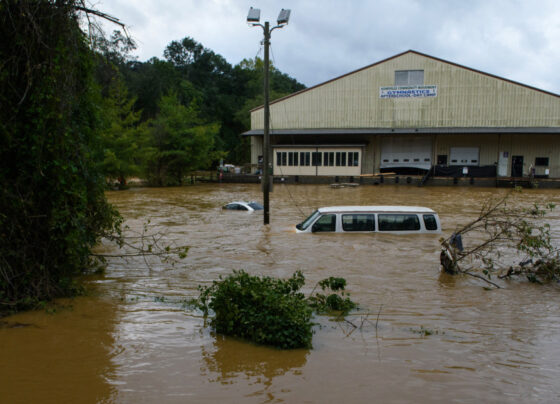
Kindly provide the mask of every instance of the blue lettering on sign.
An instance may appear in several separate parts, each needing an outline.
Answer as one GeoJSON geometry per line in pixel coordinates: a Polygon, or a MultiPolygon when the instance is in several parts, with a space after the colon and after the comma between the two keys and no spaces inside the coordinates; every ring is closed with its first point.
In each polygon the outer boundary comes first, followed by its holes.
{"type": "Polygon", "coordinates": [[[431,86],[406,86],[384,87],[380,87],[380,98],[418,98],[437,97],[437,86],[429,85],[431,86]]]}

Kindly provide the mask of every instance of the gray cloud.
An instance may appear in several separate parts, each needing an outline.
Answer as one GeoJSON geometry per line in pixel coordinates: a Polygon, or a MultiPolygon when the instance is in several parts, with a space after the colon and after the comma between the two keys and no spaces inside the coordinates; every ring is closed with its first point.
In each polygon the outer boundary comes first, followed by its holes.
{"type": "Polygon", "coordinates": [[[139,46],[137,54],[141,61],[154,56],[161,58],[166,45],[173,40],[189,36],[226,58],[230,63],[235,64],[245,58],[252,58],[259,52],[262,30],[247,26],[245,18],[250,5],[261,9],[262,19],[274,22],[280,8],[291,8],[292,14],[289,26],[272,33],[272,50],[276,67],[309,86],[325,81],[407,50],[411,49],[560,94],[560,79],[555,71],[560,58],[555,46],[560,38],[560,2],[553,0],[543,0],[538,3],[512,0],[485,1],[431,0],[345,0],[281,0],[183,0],[179,2],[170,0],[104,0],[97,4],[98,9],[118,17],[128,25],[139,46]]]}

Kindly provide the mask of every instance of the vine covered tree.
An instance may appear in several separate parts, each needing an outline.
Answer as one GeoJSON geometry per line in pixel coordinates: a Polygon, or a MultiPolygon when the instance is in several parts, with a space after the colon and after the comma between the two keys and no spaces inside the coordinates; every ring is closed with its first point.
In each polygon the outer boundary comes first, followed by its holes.
{"type": "Polygon", "coordinates": [[[0,106],[0,195],[0,313],[34,306],[38,301],[76,293],[78,289],[75,278],[89,268],[91,249],[103,232],[117,230],[119,225],[118,213],[107,203],[104,194],[105,182],[94,159],[100,152],[100,90],[93,79],[93,56],[86,37],[80,28],[78,12],[84,13],[82,1],[74,0],[8,0],[0,2],[0,106]]]}

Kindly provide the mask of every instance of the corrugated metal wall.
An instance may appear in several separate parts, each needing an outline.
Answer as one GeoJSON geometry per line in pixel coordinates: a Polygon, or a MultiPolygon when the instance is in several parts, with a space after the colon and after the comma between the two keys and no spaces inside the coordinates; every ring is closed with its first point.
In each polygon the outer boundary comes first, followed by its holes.
{"type": "MultiPolygon", "coordinates": [[[[339,78],[271,105],[271,129],[313,128],[364,128],[457,127],[560,127],[560,98],[529,88],[418,54],[410,52],[398,57],[339,78]],[[394,70],[413,70],[424,69],[424,85],[437,85],[437,97],[405,99],[399,98],[380,99],[379,87],[394,86],[394,70]]],[[[252,129],[263,129],[263,108],[251,112],[252,129]]]]}

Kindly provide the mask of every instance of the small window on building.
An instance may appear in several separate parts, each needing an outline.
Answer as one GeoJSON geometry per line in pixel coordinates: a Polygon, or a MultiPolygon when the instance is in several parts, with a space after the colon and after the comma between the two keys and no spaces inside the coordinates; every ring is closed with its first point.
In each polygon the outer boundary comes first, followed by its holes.
{"type": "Polygon", "coordinates": [[[375,231],[375,222],[373,214],[351,214],[347,215],[342,215],[342,227],[344,231],[375,231]]]}
{"type": "Polygon", "coordinates": [[[421,160],[419,158],[415,158],[414,161],[414,162],[418,162],[421,160]]]}
{"type": "Polygon", "coordinates": [[[471,160],[471,163],[476,163],[474,164],[478,163],[478,160],[471,160]]]}
{"type": "Polygon", "coordinates": [[[536,157],[535,160],[535,166],[549,166],[549,158],[547,157],[536,157]]]}
{"type": "Polygon", "coordinates": [[[426,230],[437,230],[437,222],[434,215],[423,215],[424,222],[426,230]]]}
{"type": "Polygon", "coordinates": [[[386,163],[390,161],[388,159],[384,159],[383,162],[387,162],[386,163]]]}
{"type": "Polygon", "coordinates": [[[420,230],[420,222],[417,214],[379,214],[378,217],[378,226],[380,231],[409,231],[420,230]]]}
{"type": "Polygon", "coordinates": [[[395,71],[395,86],[407,86],[420,85],[424,85],[424,70],[403,70],[401,71],[395,71]]]}
{"type": "Polygon", "coordinates": [[[286,166],[287,164],[287,152],[277,152],[277,166],[286,166]]]}
{"type": "Polygon", "coordinates": [[[407,159],[402,160],[405,162],[409,162],[411,160],[407,159]]]}
{"type": "Polygon", "coordinates": [[[424,161],[426,162],[430,162],[430,158],[425,158],[424,161]]]}
{"type": "Polygon", "coordinates": [[[300,166],[310,166],[310,152],[300,152],[300,166]]]}
{"type": "Polygon", "coordinates": [[[437,158],[437,164],[440,165],[445,165],[447,164],[447,160],[448,156],[446,155],[438,155],[437,158]]]}
{"type": "Polygon", "coordinates": [[[334,152],[324,152],[323,155],[323,165],[326,166],[334,166],[335,161],[334,160],[335,156],[334,152]]]}
{"type": "Polygon", "coordinates": [[[355,167],[359,166],[359,152],[348,152],[348,166],[355,166],[355,167]]]}
{"type": "Polygon", "coordinates": [[[393,162],[399,162],[399,159],[393,159],[393,162]]]}
{"type": "Polygon", "coordinates": [[[322,153],[320,152],[313,152],[311,156],[312,160],[312,165],[315,166],[321,166],[322,164],[322,153]]]}

